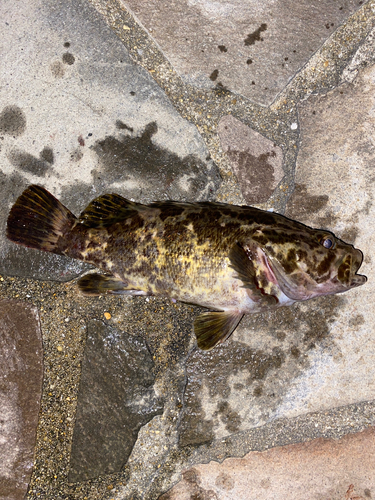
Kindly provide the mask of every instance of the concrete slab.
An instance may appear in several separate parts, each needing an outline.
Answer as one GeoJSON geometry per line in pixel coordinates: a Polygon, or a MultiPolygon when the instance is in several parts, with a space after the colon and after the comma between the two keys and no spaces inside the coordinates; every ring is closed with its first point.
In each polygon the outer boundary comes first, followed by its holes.
{"type": "Polygon", "coordinates": [[[1,357],[0,372],[0,500],[24,500],[27,491],[34,464],[34,451],[41,397],[43,373],[43,351],[39,317],[36,308],[24,302],[12,300],[0,300],[0,353],[1,357]]]}
{"type": "Polygon", "coordinates": [[[10,245],[4,238],[5,221],[10,206],[29,183],[43,184],[78,214],[95,197],[104,192],[113,191],[130,198],[145,202],[160,199],[212,199],[221,181],[219,174],[196,128],[180,117],[149,74],[131,61],[125,48],[88,1],[57,2],[39,0],[26,3],[21,11],[12,1],[1,2],[1,15],[3,23],[0,50],[4,55],[0,77],[0,100],[1,160],[0,181],[3,193],[0,217],[0,273],[60,280],[70,279],[87,268],[62,257],[43,254],[10,245]]]}
{"type": "Polygon", "coordinates": [[[374,187],[371,169],[374,159],[373,139],[375,120],[373,111],[375,91],[374,83],[375,67],[371,66],[360,71],[356,80],[351,84],[344,84],[323,96],[313,96],[300,106],[301,145],[296,168],[296,190],[288,206],[287,215],[318,226],[332,230],[337,236],[361,249],[364,254],[363,273],[368,276],[368,282],[363,288],[345,295],[331,328],[330,337],[338,349],[336,353],[316,350],[310,359],[311,369],[296,380],[293,388],[280,409],[291,416],[305,408],[315,410],[334,405],[339,401],[345,403],[375,398],[374,375],[374,325],[372,311],[374,296],[373,231],[375,220],[373,205],[374,187]]]}
{"type": "Polygon", "coordinates": [[[156,41],[186,83],[203,88],[223,86],[235,93],[241,94],[260,104],[269,105],[288,82],[344,20],[359,7],[358,1],[351,0],[339,3],[331,0],[315,5],[308,1],[296,3],[288,1],[280,2],[269,1],[260,3],[255,0],[245,3],[240,0],[225,1],[189,0],[174,2],[160,1],[156,3],[151,1],[123,0],[124,4],[128,7],[156,41]]]}
{"type": "Polygon", "coordinates": [[[183,472],[181,482],[159,498],[159,500],[189,500],[193,498],[208,500],[249,500],[253,498],[261,500],[278,500],[286,498],[293,500],[316,500],[326,498],[332,500],[365,500],[373,497],[375,488],[375,430],[372,428],[357,434],[348,435],[338,440],[328,440],[320,439],[300,444],[274,448],[264,452],[252,452],[241,458],[228,458],[221,463],[213,462],[206,464],[200,464],[183,472]]]}

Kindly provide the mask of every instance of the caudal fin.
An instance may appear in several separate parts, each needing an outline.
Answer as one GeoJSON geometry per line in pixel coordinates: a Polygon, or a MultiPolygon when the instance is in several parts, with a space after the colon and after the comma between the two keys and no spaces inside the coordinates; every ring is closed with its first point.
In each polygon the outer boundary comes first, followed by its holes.
{"type": "Polygon", "coordinates": [[[22,193],[13,206],[8,217],[6,234],[8,239],[18,244],[37,249],[55,253],[62,254],[64,249],[64,237],[70,230],[76,219],[74,215],[66,208],[50,193],[42,187],[35,185],[31,185],[22,193]]]}

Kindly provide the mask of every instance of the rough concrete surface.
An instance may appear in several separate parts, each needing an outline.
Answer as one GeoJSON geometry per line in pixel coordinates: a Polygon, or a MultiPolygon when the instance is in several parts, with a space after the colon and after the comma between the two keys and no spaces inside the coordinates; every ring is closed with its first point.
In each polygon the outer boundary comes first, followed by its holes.
{"type": "Polygon", "coordinates": [[[7,312],[0,326],[1,387],[0,464],[0,497],[35,499],[207,499],[293,498],[367,499],[375,496],[374,433],[375,418],[373,284],[374,196],[375,2],[246,2],[140,2],[113,0],[28,0],[21,5],[5,0],[0,4],[0,152],[0,313],[7,312]],[[364,253],[361,271],[369,281],[359,289],[245,317],[229,340],[208,352],[198,351],[191,324],[203,308],[156,297],[109,296],[83,297],[77,290],[77,277],[91,267],[67,258],[20,247],[5,239],[5,226],[10,207],[31,182],[45,186],[77,216],[94,197],[111,191],[141,203],[171,199],[189,201],[215,200],[279,211],[308,225],[329,230],[364,253]]]}

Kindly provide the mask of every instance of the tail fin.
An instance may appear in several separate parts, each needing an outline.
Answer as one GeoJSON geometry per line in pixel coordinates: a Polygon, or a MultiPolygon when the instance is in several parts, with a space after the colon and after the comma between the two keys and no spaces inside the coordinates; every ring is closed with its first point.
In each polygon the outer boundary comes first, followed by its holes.
{"type": "Polygon", "coordinates": [[[7,222],[7,230],[6,234],[9,240],[28,247],[55,253],[62,254],[64,249],[64,238],[61,238],[69,232],[76,219],[74,215],[58,201],[55,197],[42,187],[36,185],[32,185],[27,188],[16,201],[11,210],[7,222]]]}

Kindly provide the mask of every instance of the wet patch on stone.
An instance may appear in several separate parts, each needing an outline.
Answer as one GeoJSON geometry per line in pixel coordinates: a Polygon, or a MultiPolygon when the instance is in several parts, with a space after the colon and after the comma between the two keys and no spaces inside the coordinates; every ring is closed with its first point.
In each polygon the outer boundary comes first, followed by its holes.
{"type": "Polygon", "coordinates": [[[45,160],[43,156],[41,160],[32,155],[26,152],[15,149],[8,154],[8,158],[10,162],[13,166],[18,168],[24,171],[32,174],[37,176],[44,177],[51,165],[50,162],[45,160]]]}
{"type": "Polygon", "coordinates": [[[261,203],[267,201],[282,178],[284,174],[282,166],[283,158],[282,150],[271,141],[250,128],[232,116],[225,116],[219,121],[218,132],[223,149],[227,154],[230,160],[232,168],[237,177],[243,196],[248,204],[261,203]]]}
{"type": "Polygon", "coordinates": [[[82,374],[78,398],[76,422],[74,431],[70,466],[69,481],[80,481],[96,477],[102,474],[120,471],[127,461],[138,435],[139,429],[157,415],[162,413],[163,405],[156,397],[153,387],[155,376],[153,372],[153,360],[145,342],[141,339],[119,331],[97,320],[91,320],[88,325],[88,336],[82,366],[82,374]]]}
{"type": "Polygon", "coordinates": [[[21,135],[25,132],[26,128],[26,116],[22,109],[17,106],[13,105],[8,106],[4,107],[0,114],[0,133],[1,133],[17,137],[21,135]]]}
{"type": "Polygon", "coordinates": [[[287,210],[288,216],[293,219],[297,219],[307,213],[313,213],[318,211],[322,209],[327,205],[329,198],[327,194],[317,195],[309,195],[306,185],[302,184],[296,184],[294,191],[288,203],[287,210]]]}
{"type": "Polygon", "coordinates": [[[0,304],[0,350],[1,354],[0,375],[0,500],[23,500],[26,494],[32,470],[37,427],[42,388],[43,368],[43,351],[39,319],[36,308],[28,304],[11,300],[2,300],[0,304]]]}
{"type": "Polygon", "coordinates": [[[224,343],[207,352],[195,349],[186,362],[187,383],[184,395],[184,406],[179,428],[179,442],[181,446],[203,444],[233,433],[261,425],[275,418],[278,406],[289,389],[294,379],[309,366],[308,353],[319,346],[329,353],[335,353],[338,348],[329,337],[331,326],[346,299],[338,296],[329,296],[291,307],[284,307],[272,312],[254,315],[246,315],[235,333],[224,343]]]}
{"type": "Polygon", "coordinates": [[[198,470],[193,468],[185,471],[181,474],[182,478],[181,482],[177,486],[173,488],[171,492],[167,492],[160,496],[158,500],[171,500],[176,499],[183,500],[187,499],[196,500],[219,500],[219,498],[212,489],[208,490],[201,487],[200,482],[200,474],[198,470]],[[186,492],[184,491],[188,492],[188,496],[178,496],[180,495],[186,492]]]}
{"type": "Polygon", "coordinates": [[[211,161],[211,169],[194,155],[188,155],[182,158],[170,151],[155,144],[152,139],[157,133],[158,127],[155,122],[149,123],[140,135],[134,136],[131,127],[118,120],[115,126],[124,130],[128,130],[130,134],[119,137],[109,136],[97,142],[93,148],[99,158],[100,167],[93,171],[94,182],[101,189],[111,183],[123,183],[122,188],[127,190],[128,196],[137,199],[151,193],[154,200],[163,199],[191,200],[212,199],[221,182],[219,171],[211,161]]]}
{"type": "Polygon", "coordinates": [[[248,35],[244,41],[244,45],[246,46],[250,46],[255,44],[255,42],[259,41],[263,41],[263,36],[262,38],[261,33],[267,30],[267,25],[266,23],[262,23],[260,27],[252,33],[248,34],[248,35]]]}
{"type": "Polygon", "coordinates": [[[69,65],[73,65],[75,61],[75,59],[74,55],[68,52],[67,52],[63,54],[62,59],[63,63],[69,65]]]}

